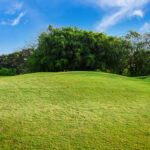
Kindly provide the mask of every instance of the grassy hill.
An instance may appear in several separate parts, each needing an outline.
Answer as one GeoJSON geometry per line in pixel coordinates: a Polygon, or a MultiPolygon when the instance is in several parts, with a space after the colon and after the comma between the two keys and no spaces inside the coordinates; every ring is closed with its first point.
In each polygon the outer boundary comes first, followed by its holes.
{"type": "Polygon", "coordinates": [[[11,77],[0,77],[0,149],[17,150],[17,149],[24,150],[40,149],[41,150],[55,149],[62,150],[74,150],[78,149],[85,150],[89,149],[98,150],[110,149],[125,150],[129,149],[148,150],[150,149],[150,78],[148,77],[132,78],[116,75],[97,72],[66,72],[62,73],[40,73],[23,75],[11,77]]]}

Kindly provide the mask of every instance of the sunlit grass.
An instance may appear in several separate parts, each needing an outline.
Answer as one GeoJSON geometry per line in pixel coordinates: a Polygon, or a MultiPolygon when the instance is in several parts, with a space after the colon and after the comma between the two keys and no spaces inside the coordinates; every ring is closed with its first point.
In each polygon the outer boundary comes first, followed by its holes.
{"type": "Polygon", "coordinates": [[[129,149],[150,150],[150,78],[132,78],[116,75],[97,72],[64,72],[62,73],[40,73],[16,76],[14,77],[0,77],[0,149],[4,149],[17,150],[15,149],[26,150],[36,149],[45,150],[49,149],[72,150],[81,149],[90,150],[109,149],[125,150],[129,149]]]}

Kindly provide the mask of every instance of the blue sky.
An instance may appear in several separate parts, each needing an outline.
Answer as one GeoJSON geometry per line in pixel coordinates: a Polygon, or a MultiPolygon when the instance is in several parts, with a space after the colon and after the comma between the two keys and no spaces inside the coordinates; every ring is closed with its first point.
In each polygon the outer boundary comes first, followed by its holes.
{"type": "Polygon", "coordinates": [[[104,32],[110,35],[117,35],[119,36],[124,34],[131,29],[140,32],[150,32],[150,0],[81,0],[20,0],[0,0],[0,54],[4,54],[12,52],[29,45],[35,43],[37,36],[48,27],[49,23],[55,27],[70,26],[76,26],[81,29],[92,30],[96,32],[104,32]]]}

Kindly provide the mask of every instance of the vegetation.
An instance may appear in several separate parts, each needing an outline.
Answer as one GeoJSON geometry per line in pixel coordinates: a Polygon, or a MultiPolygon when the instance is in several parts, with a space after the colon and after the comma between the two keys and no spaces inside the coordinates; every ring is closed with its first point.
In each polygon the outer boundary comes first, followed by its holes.
{"type": "Polygon", "coordinates": [[[31,70],[31,71],[35,72],[52,71],[61,71],[68,70],[66,71],[85,70],[94,70],[99,69],[103,71],[107,71],[108,70],[115,73],[120,73],[124,67],[125,63],[123,57],[127,57],[128,53],[126,49],[125,49],[123,45],[124,43],[122,40],[115,37],[109,37],[102,33],[93,33],[91,30],[90,32],[86,31],[79,30],[76,28],[66,27],[68,28],[58,28],[54,29],[51,27],[49,32],[47,33],[42,33],[39,38],[38,48],[36,50],[32,56],[28,63],[31,70]]]}
{"type": "Polygon", "coordinates": [[[38,39],[38,44],[33,48],[24,49],[14,53],[0,56],[0,145],[0,149],[6,150],[39,149],[60,149],[64,150],[77,149],[97,150],[102,149],[126,149],[130,150],[137,149],[150,149],[150,91],[150,77],[146,75],[150,75],[150,34],[147,33],[142,35],[136,32],[132,31],[122,37],[108,36],[103,33],[95,33],[92,31],[80,30],[76,28],[68,27],[64,28],[54,28],[49,26],[48,31],[41,34],[38,39]],[[76,72],[67,72],[53,73],[61,71],[78,71],[76,72]],[[31,73],[35,74],[30,74],[15,76],[13,75],[20,74],[31,73]],[[123,75],[122,76],[106,73],[113,73],[123,75]],[[140,77],[124,77],[126,76],[142,76],[140,77]],[[14,76],[12,77],[1,77],[3,76],[14,76]]]}
{"type": "Polygon", "coordinates": [[[18,52],[15,52],[11,54],[5,55],[1,55],[0,58],[0,69],[3,68],[11,69],[16,70],[16,73],[19,74],[26,72],[28,70],[26,64],[26,60],[28,60],[29,56],[32,54],[33,50],[31,49],[24,49],[18,52]]]}
{"type": "Polygon", "coordinates": [[[149,38],[149,34],[140,35],[137,32],[131,31],[128,34],[121,38],[111,36],[107,36],[103,33],[95,33],[91,31],[81,30],[76,29],[78,28],[65,27],[67,28],[57,28],[55,29],[51,26],[49,26],[49,30],[47,33],[45,32],[40,35],[38,45],[36,49],[33,54],[28,61],[28,66],[31,72],[64,71],[76,71],[91,70],[89,71],[97,70],[130,76],[150,75],[150,51],[149,44],[150,46],[149,38]]]}
{"type": "Polygon", "coordinates": [[[0,149],[6,150],[9,149],[14,150],[31,149],[59,149],[63,150],[78,149],[96,150],[103,149],[117,149],[128,150],[139,149],[150,150],[150,94],[150,77],[146,77],[134,78],[98,72],[64,72],[62,73],[40,73],[23,75],[11,77],[0,77],[0,149]]]}
{"type": "Polygon", "coordinates": [[[97,70],[128,76],[141,76],[150,75],[150,34],[147,33],[142,35],[138,33],[133,31],[129,31],[129,33],[122,37],[108,36],[103,33],[95,33],[92,31],[80,30],[76,28],[68,27],[57,28],[55,29],[51,26],[49,26],[48,31],[41,34],[38,39],[38,43],[36,47],[27,49],[7,55],[0,56],[0,68],[16,69],[17,74],[20,74],[28,72],[47,72],[70,71],[93,71],[97,70]]]}
{"type": "Polygon", "coordinates": [[[6,68],[2,68],[1,70],[0,68],[0,76],[11,76],[16,75],[16,70],[6,68]]]}

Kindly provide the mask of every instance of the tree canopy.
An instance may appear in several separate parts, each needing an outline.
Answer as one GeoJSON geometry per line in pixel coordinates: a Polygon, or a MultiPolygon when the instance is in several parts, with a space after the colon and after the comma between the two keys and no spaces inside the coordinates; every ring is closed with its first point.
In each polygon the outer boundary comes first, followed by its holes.
{"type": "Polygon", "coordinates": [[[0,68],[12,68],[16,69],[17,73],[21,73],[25,70],[28,70],[30,72],[46,72],[53,71],[51,72],[64,71],[76,71],[85,70],[90,71],[97,70],[119,74],[131,76],[150,75],[150,34],[147,33],[142,35],[134,31],[130,31],[126,35],[122,37],[108,36],[104,33],[96,33],[92,31],[80,30],[78,28],[66,27],[58,28],[54,28],[50,25],[47,32],[41,33],[38,39],[38,43],[37,47],[33,49],[24,50],[12,54],[0,56],[0,68]]]}

